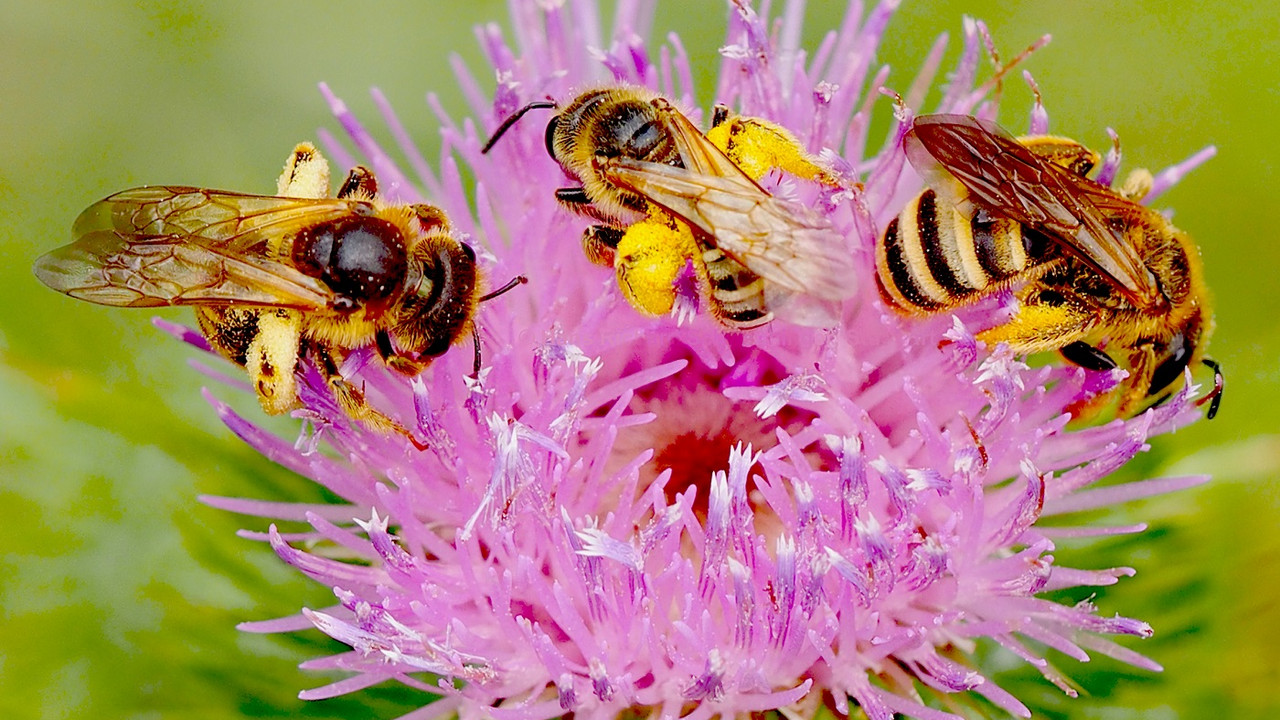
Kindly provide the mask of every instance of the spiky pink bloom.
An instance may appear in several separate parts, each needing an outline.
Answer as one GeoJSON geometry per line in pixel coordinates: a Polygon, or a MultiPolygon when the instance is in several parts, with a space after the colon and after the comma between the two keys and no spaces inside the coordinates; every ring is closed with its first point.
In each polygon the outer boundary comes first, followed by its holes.
{"type": "MultiPolygon", "coordinates": [[[[593,2],[512,0],[514,44],[492,24],[477,32],[498,80],[492,98],[461,64],[456,70],[475,117],[458,124],[429,96],[442,124],[443,151],[433,170],[379,94],[374,95],[414,174],[404,173],[335,97],[323,89],[349,138],[392,198],[437,203],[481,252],[487,277],[498,282],[524,272],[531,282],[482,307],[479,317],[486,369],[472,381],[470,351],[452,351],[412,383],[387,372],[368,352],[351,357],[344,370],[364,384],[374,404],[405,420],[432,448],[420,453],[399,437],[375,434],[347,421],[311,369],[301,390],[310,431],[297,443],[272,436],[213,400],[228,426],[267,457],[321,484],[346,502],[316,507],[211,497],[217,507],[297,523],[301,531],[263,534],[282,559],[334,590],[338,603],[244,628],[265,633],[318,628],[352,649],[305,666],[348,675],[302,696],[321,699],[393,679],[424,691],[417,719],[451,715],[527,720],[556,717],[704,717],[778,710],[810,715],[822,704],[848,714],[852,702],[870,717],[954,718],[938,698],[971,691],[1016,716],[1030,711],[968,659],[976,639],[991,638],[1071,695],[1071,684],[1043,659],[1048,648],[1082,660],[1097,652],[1152,671],[1159,666],[1107,636],[1150,636],[1149,625],[1094,607],[1089,591],[1134,573],[1131,568],[1076,569],[1054,562],[1054,539],[1138,532],[1144,527],[1071,527],[1055,517],[1193,485],[1204,477],[1165,478],[1102,488],[1092,486],[1147,447],[1147,439],[1197,419],[1187,390],[1134,419],[1069,430],[1065,407],[1116,384],[1118,377],[1058,365],[1032,369],[1002,348],[983,348],[973,334],[1006,316],[1008,298],[933,321],[903,321],[884,309],[872,283],[874,238],[921,183],[903,160],[902,136],[941,63],[943,38],[903,93],[890,136],[867,152],[870,114],[895,107],[874,54],[898,0],[884,0],[864,17],[858,2],[812,54],[799,48],[801,2],[771,20],[741,2],[732,7],[716,97],[694,98],[688,59],[675,34],[650,58],[648,2],[621,0],[611,35],[603,35],[593,2]],[[780,123],[865,189],[818,198],[859,267],[860,290],[832,330],[777,323],[741,334],[726,333],[687,296],[678,318],[644,318],[620,298],[611,272],[590,266],[578,245],[585,221],[559,208],[550,191],[565,180],[543,148],[543,124],[530,115],[487,157],[480,145],[501,119],[531,99],[568,99],[586,86],[618,81],[655,87],[694,115],[713,100],[780,123]],[[1061,605],[1039,594],[1079,587],[1077,605],[1061,605]]],[[[976,86],[986,29],[966,19],[962,54],[937,110],[995,116],[988,85],[976,86]]],[[[1207,154],[1158,176],[1158,193],[1207,154]]],[[[336,138],[325,138],[339,166],[356,162],[336,138]]],[[[803,184],[772,177],[777,192],[815,192],[803,184]]],[[[1029,131],[1045,132],[1048,117],[1037,101],[1029,131]]],[[[1109,182],[1119,160],[1114,152],[1102,170],[1109,182]]]]}

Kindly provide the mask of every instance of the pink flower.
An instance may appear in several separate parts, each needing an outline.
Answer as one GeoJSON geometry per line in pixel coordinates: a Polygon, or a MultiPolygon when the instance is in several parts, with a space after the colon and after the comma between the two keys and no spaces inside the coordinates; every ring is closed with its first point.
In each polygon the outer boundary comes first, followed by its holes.
{"type": "MultiPolygon", "coordinates": [[[[478,32],[498,82],[492,98],[463,67],[457,73],[475,118],[458,123],[437,106],[445,146],[433,170],[381,97],[374,95],[413,172],[400,169],[326,87],[322,89],[355,147],[390,196],[439,205],[478,249],[488,279],[528,274],[530,283],[484,305],[478,317],[486,368],[472,381],[470,351],[451,351],[412,383],[386,371],[369,352],[352,357],[344,371],[362,381],[374,404],[413,427],[431,449],[421,453],[399,436],[376,434],[346,420],[314,370],[306,371],[301,392],[310,431],[296,444],[267,433],[212,399],[227,425],[267,457],[320,483],[344,503],[314,506],[209,497],[217,507],[289,522],[302,530],[263,535],[283,560],[335,590],[336,605],[243,627],[260,633],[318,628],[352,649],[306,666],[349,673],[345,679],[301,694],[317,700],[393,679],[423,691],[423,709],[409,715],[510,718],[737,715],[779,709],[811,715],[823,704],[847,715],[854,703],[869,717],[953,718],[936,699],[972,691],[1017,717],[1031,713],[968,657],[977,639],[990,638],[1071,695],[1071,683],[1043,659],[1047,647],[1081,660],[1097,652],[1152,671],[1159,666],[1107,636],[1151,636],[1150,626],[1092,605],[1090,589],[1132,574],[1131,568],[1076,569],[1054,563],[1054,540],[1138,532],[1144,527],[1072,527],[1055,517],[1190,486],[1207,478],[1180,476],[1095,489],[1095,483],[1147,448],[1148,439],[1197,419],[1188,389],[1137,418],[1070,430],[1064,408],[1117,382],[1116,376],[1057,365],[1032,369],[1004,349],[983,347],[973,335],[1006,312],[996,302],[926,321],[902,321],[882,307],[872,282],[874,238],[921,185],[903,158],[901,137],[940,65],[941,41],[903,95],[890,136],[867,151],[872,110],[893,107],[875,51],[898,0],[884,0],[863,19],[858,2],[813,53],[798,48],[799,12],[769,20],[743,1],[733,5],[716,98],[693,98],[688,57],[674,34],[654,59],[645,51],[649,3],[620,0],[612,36],[603,35],[594,2],[513,0],[512,44],[491,24],[478,32]],[[683,317],[646,318],[620,298],[611,272],[588,264],[578,241],[586,222],[562,209],[551,195],[564,176],[543,147],[544,123],[531,113],[487,156],[480,145],[504,117],[532,99],[567,100],[583,88],[614,81],[652,86],[694,116],[714,100],[779,123],[865,188],[825,198],[822,205],[859,267],[861,286],[836,329],[774,324],[729,334],[690,301],[677,306],[683,317]],[[1082,601],[1066,606],[1037,595],[1070,587],[1082,601]]],[[[986,28],[966,19],[962,53],[938,111],[995,116],[990,83],[976,86],[986,28]]],[[[343,168],[357,162],[337,138],[323,137],[333,161],[343,168]]],[[[1206,157],[1199,156],[1157,177],[1160,190],[1206,157]]],[[[1043,133],[1049,117],[1037,102],[1029,129],[1043,133]]]]}

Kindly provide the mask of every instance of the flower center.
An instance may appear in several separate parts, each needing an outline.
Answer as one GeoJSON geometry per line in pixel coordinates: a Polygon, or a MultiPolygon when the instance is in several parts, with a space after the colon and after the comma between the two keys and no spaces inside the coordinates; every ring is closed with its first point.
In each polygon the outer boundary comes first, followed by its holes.
{"type": "MultiPolygon", "coordinates": [[[[754,411],[754,402],[735,400],[725,396],[721,389],[732,386],[772,384],[781,377],[773,368],[773,359],[766,356],[757,358],[748,353],[748,358],[733,369],[709,369],[690,357],[690,367],[663,382],[639,389],[629,408],[633,414],[653,413],[655,420],[620,431],[612,453],[609,470],[617,471],[645,450],[653,450],[653,456],[640,470],[639,492],[643,494],[664,470],[671,473],[663,488],[668,503],[675,504],[679,495],[696,488],[692,511],[699,521],[706,521],[712,476],[718,471],[727,471],[730,452],[736,446],[750,446],[753,452],[765,451],[777,445],[775,430],[780,427],[793,433],[799,431],[811,418],[809,413],[786,407],[770,418],[762,418],[754,411]],[[756,364],[755,371],[744,371],[744,365],[756,364]]],[[[776,515],[749,483],[748,496],[755,512],[756,527],[762,531],[778,524],[776,515]]],[[[758,462],[751,467],[748,476],[764,473],[758,462]]]]}

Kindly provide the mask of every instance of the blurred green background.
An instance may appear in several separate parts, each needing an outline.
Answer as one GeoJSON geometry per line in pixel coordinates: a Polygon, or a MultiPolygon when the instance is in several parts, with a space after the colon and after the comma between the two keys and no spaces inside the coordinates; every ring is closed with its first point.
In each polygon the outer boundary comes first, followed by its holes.
{"type": "MultiPolygon", "coordinates": [[[[414,694],[386,687],[335,700],[303,704],[295,694],[330,679],[296,670],[296,662],[332,649],[317,633],[268,638],[238,633],[233,624],[332,602],[328,591],[285,569],[264,546],[234,537],[236,528],[265,526],[199,505],[199,494],[315,500],[316,488],[247,450],[224,429],[198,393],[203,379],[186,366],[193,352],[151,327],[146,311],[126,312],[76,302],[40,287],[28,269],[36,254],[67,241],[70,222],[83,207],[113,191],[149,182],[269,192],[287,150],[332,122],[314,84],[326,80],[364,119],[375,118],[366,89],[380,86],[431,158],[439,140],[422,97],[434,89],[455,114],[464,111],[446,59],[456,51],[485,79],[471,31],[476,22],[506,19],[505,3],[344,2],[20,2],[0,1],[0,195],[6,263],[0,266],[0,620],[0,718],[391,717],[414,708],[414,694]]],[[[1114,514],[1153,523],[1145,537],[1060,550],[1057,557],[1090,565],[1133,564],[1140,575],[1098,596],[1104,612],[1147,618],[1158,635],[1136,646],[1168,668],[1157,676],[1102,661],[1083,666],[1059,657],[1058,666],[1081,681],[1085,697],[1074,702],[1016,665],[1000,679],[1043,717],[1122,718],[1274,717],[1280,655],[1278,469],[1280,465],[1280,304],[1274,296],[1279,265],[1280,63],[1275,55],[1280,3],[941,1],[908,0],[891,25],[881,58],[895,67],[890,83],[903,90],[938,31],[958,36],[963,13],[985,19],[1007,57],[1046,31],[1056,39],[1028,63],[1044,92],[1055,130],[1105,148],[1105,126],[1120,131],[1128,162],[1161,168],[1212,142],[1220,154],[1161,200],[1201,244],[1219,321],[1211,352],[1226,368],[1229,388],[1220,418],[1156,440],[1152,450],[1124,471],[1136,475],[1212,471],[1216,481],[1195,491],[1125,507],[1114,514]]],[[[678,30],[695,58],[705,103],[724,26],[722,5],[706,0],[704,13],[672,1],[659,7],[655,34],[678,30]]],[[[809,7],[808,47],[839,20],[843,2],[809,7]]],[[[1024,121],[1028,93],[1014,82],[1003,117],[1015,129],[1024,121]]]]}

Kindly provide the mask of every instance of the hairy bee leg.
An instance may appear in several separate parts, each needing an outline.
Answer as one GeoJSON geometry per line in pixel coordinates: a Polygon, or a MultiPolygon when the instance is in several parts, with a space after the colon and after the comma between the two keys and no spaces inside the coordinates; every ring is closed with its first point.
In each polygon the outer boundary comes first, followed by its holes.
{"type": "Polygon", "coordinates": [[[447,231],[449,227],[448,217],[442,209],[426,204],[414,204],[412,208],[420,224],[425,232],[429,232],[435,230],[447,231]]]}
{"type": "Polygon", "coordinates": [[[369,405],[361,390],[341,376],[336,359],[327,348],[312,344],[311,351],[318,361],[318,367],[331,390],[341,410],[350,418],[380,433],[387,434],[394,432],[403,436],[419,450],[426,450],[429,446],[421,442],[403,425],[369,405]]]}
{"type": "Polygon", "coordinates": [[[1005,341],[1016,353],[1029,354],[1062,348],[1084,340],[1089,331],[1091,315],[1079,308],[1069,305],[1028,304],[1025,300],[1018,313],[1008,322],[979,333],[978,338],[989,345],[1005,341]]]}
{"type": "Polygon", "coordinates": [[[259,317],[264,308],[245,306],[220,306],[198,305],[194,307],[196,320],[199,328],[212,347],[225,357],[241,367],[245,367],[249,346],[258,333],[259,317]]]}
{"type": "Polygon", "coordinates": [[[376,178],[370,170],[363,166],[354,166],[350,171],[337,192],[336,197],[341,198],[350,198],[370,200],[376,197],[378,190],[376,178]]]}
{"type": "Polygon", "coordinates": [[[1128,376],[1119,387],[1120,399],[1117,408],[1117,415],[1123,417],[1135,415],[1150,398],[1149,390],[1157,364],[1156,353],[1150,344],[1143,344],[1132,352],[1129,357],[1128,376]]]}
{"type": "Polygon", "coordinates": [[[795,136],[781,126],[757,118],[729,117],[724,118],[706,133],[708,139],[754,180],[758,180],[771,170],[776,168],[800,178],[834,186],[842,185],[840,179],[824,168],[806,151],[795,136]]]}
{"type": "Polygon", "coordinates": [[[606,267],[613,267],[618,246],[624,236],[625,230],[617,227],[601,225],[595,225],[587,227],[582,236],[582,246],[585,254],[592,263],[606,267]]]}
{"type": "MultiPolygon", "coordinates": [[[[297,144],[285,163],[283,170],[277,181],[277,195],[284,197],[319,199],[329,197],[330,171],[328,162],[312,143],[304,142],[297,144]]],[[[288,236],[284,234],[273,234],[267,241],[268,255],[278,259],[283,258],[289,251],[288,236]]]]}
{"type": "Polygon", "coordinates": [[[258,314],[257,330],[245,353],[245,366],[264,411],[273,415],[281,414],[298,406],[295,370],[299,354],[302,320],[301,312],[283,308],[262,309],[258,314]]]}
{"type": "MultiPolygon", "coordinates": [[[[693,262],[697,268],[696,275],[704,285],[707,273],[700,249],[688,226],[665,215],[656,213],[627,228],[618,244],[614,265],[618,286],[630,304],[642,313],[654,316],[666,315],[671,312],[676,299],[674,285],[688,263],[693,262]]],[[[702,287],[698,289],[702,297],[707,297],[711,288],[702,287]]]]}
{"type": "Polygon", "coordinates": [[[311,198],[321,198],[329,196],[330,172],[328,162],[313,144],[305,142],[297,144],[287,160],[277,183],[277,194],[286,197],[311,198]]]}
{"type": "Polygon", "coordinates": [[[1115,412],[1118,417],[1130,417],[1141,411],[1145,406],[1153,407],[1164,402],[1171,395],[1167,392],[1152,403],[1149,388],[1158,363],[1155,349],[1148,343],[1134,349],[1128,356],[1128,376],[1111,392],[1098,395],[1070,406],[1066,409],[1077,419],[1088,419],[1097,414],[1111,402],[1118,393],[1119,397],[1115,412]]]}

